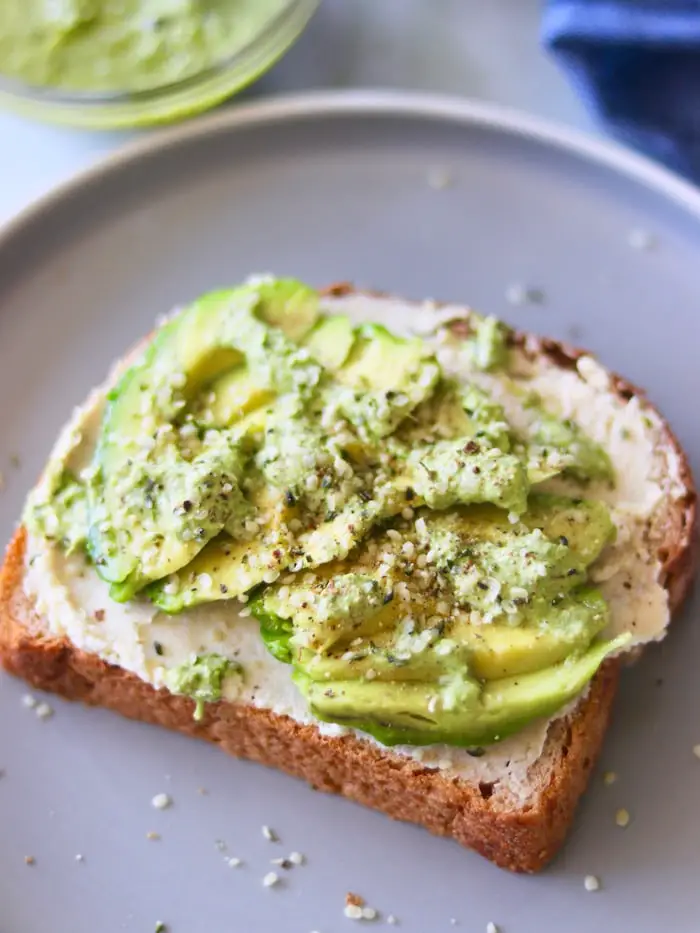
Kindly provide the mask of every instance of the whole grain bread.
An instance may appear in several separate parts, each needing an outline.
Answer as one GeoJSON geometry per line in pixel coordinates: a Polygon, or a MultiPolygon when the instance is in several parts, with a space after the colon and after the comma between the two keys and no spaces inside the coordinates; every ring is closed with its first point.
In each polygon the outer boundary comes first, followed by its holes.
{"type": "MultiPolygon", "coordinates": [[[[435,834],[451,837],[504,868],[522,872],[537,872],[551,859],[563,843],[599,752],[610,718],[622,660],[606,661],[573,711],[550,724],[542,754],[527,772],[527,796],[514,795],[506,780],[474,783],[396,755],[352,735],[328,737],[315,728],[265,710],[224,701],[208,705],[202,721],[193,720],[193,700],[157,689],[130,672],[106,662],[51,634],[47,620],[38,616],[23,590],[26,532],[21,526],[11,540],[0,575],[0,659],[6,670],[38,688],[91,705],[107,707],[127,717],[162,726],[219,744],[226,752],[277,768],[307,781],[314,789],[337,793],[398,819],[420,824],[435,834]]],[[[684,494],[674,499],[671,507],[654,516],[650,534],[660,559],[660,582],[667,591],[671,612],[675,614],[691,585],[694,568],[696,494],[688,462],[670,427],[664,425],[662,441],[678,459],[684,494]]],[[[528,354],[546,356],[562,369],[575,367],[582,351],[527,335],[513,335],[513,340],[528,354]]],[[[640,390],[614,375],[611,389],[623,399],[637,397],[646,409],[653,408],[640,390]]],[[[341,284],[327,290],[331,295],[349,295],[352,286],[341,284]]],[[[453,326],[457,333],[463,325],[457,320],[453,326]]]]}

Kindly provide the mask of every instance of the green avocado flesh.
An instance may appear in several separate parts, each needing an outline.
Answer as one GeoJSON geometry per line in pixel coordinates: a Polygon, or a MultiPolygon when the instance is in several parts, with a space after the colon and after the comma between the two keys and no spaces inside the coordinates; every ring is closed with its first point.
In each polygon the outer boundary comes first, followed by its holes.
{"type": "MultiPolygon", "coordinates": [[[[53,460],[25,515],[32,531],[69,552],[83,551],[116,600],[149,599],[166,614],[242,597],[260,623],[261,638],[274,658],[286,664],[315,716],[368,732],[384,743],[475,745],[496,741],[575,700],[608,654],[624,642],[601,640],[609,619],[608,605],[589,579],[589,569],[615,536],[608,507],[593,496],[595,482],[609,485],[615,478],[606,452],[571,421],[527,399],[530,429],[515,431],[484,377],[513,381],[508,331],[493,319],[476,317],[464,349],[465,379],[446,375],[427,341],[397,336],[381,324],[355,324],[345,315],[327,313],[317,292],[296,280],[261,279],[200,297],[162,327],[110,390],[91,464],[76,473],[68,457],[53,460]],[[549,492],[542,482],[555,476],[567,494],[549,492]]],[[[233,661],[210,652],[166,673],[169,689],[194,697],[201,716],[204,703],[220,699],[222,679],[237,668],[233,661]]]]}
{"type": "Polygon", "coordinates": [[[465,747],[481,746],[496,742],[518,731],[534,719],[550,716],[581,693],[606,657],[629,642],[630,636],[621,636],[615,640],[593,645],[585,654],[533,673],[491,681],[484,685],[463,676],[438,684],[407,683],[391,684],[375,681],[363,684],[345,681],[323,684],[310,681],[302,671],[295,674],[295,681],[307,698],[311,710],[319,719],[360,729],[372,735],[384,745],[408,744],[419,745],[442,743],[465,747]]]}

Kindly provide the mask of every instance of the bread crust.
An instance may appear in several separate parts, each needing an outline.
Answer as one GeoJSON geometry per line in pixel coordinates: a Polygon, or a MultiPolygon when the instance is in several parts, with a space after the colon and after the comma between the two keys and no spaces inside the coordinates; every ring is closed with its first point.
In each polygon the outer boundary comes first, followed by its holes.
{"type": "MultiPolygon", "coordinates": [[[[341,794],[396,819],[420,824],[433,833],[453,838],[504,868],[519,872],[537,872],[552,858],[563,843],[599,752],[610,719],[621,663],[618,659],[604,663],[575,711],[551,724],[543,753],[527,774],[533,792],[524,800],[517,799],[497,782],[473,784],[391,753],[354,736],[328,737],[315,728],[265,710],[224,701],[207,705],[202,721],[193,720],[193,700],[156,688],[127,671],[79,649],[65,639],[51,636],[47,620],[38,617],[23,590],[26,532],[21,526],[11,540],[0,575],[0,660],[5,669],[34,686],[86,704],[106,707],[126,716],[219,744],[228,753],[276,768],[308,782],[314,789],[341,794]]],[[[661,582],[667,590],[672,613],[677,610],[690,588],[694,571],[696,496],[688,461],[671,430],[664,422],[664,440],[679,459],[686,495],[656,520],[655,537],[660,540],[661,582]]],[[[562,368],[572,368],[585,352],[527,335],[514,335],[513,339],[529,353],[547,356],[562,368]]],[[[612,376],[613,389],[621,398],[639,397],[646,409],[654,410],[642,392],[618,376],[612,376]]],[[[351,294],[352,286],[341,284],[326,290],[333,295],[351,294]]]]}

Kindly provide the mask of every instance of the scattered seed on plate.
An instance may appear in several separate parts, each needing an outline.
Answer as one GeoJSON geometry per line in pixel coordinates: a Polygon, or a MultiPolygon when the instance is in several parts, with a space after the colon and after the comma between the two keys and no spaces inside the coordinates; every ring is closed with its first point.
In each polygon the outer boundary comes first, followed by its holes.
{"type": "Polygon", "coordinates": [[[609,786],[615,783],[617,779],[617,774],[613,771],[606,771],[603,775],[603,780],[604,784],[609,786]]]}
{"type": "Polygon", "coordinates": [[[161,839],[160,834],[154,831],[150,831],[145,834],[148,841],[156,841],[161,839]]]}
{"type": "Polygon", "coordinates": [[[274,842],[278,842],[279,838],[275,832],[271,827],[267,825],[262,825],[262,833],[264,837],[267,841],[274,842]]]}
{"type": "Polygon", "coordinates": [[[650,232],[643,229],[637,228],[630,231],[628,238],[628,243],[632,248],[643,251],[647,251],[653,249],[657,243],[656,237],[650,232]]]}
{"type": "Polygon", "coordinates": [[[34,866],[36,862],[36,860],[34,856],[30,855],[24,857],[25,864],[29,866],[34,866]]]}
{"type": "Polygon", "coordinates": [[[166,924],[162,921],[157,921],[155,925],[155,933],[167,933],[167,928],[166,924]]]}
{"type": "Polygon", "coordinates": [[[363,908],[356,904],[350,903],[345,906],[344,910],[344,914],[347,918],[355,920],[359,920],[363,918],[363,908]]]}
{"type": "Polygon", "coordinates": [[[85,860],[83,855],[81,854],[76,854],[75,859],[75,861],[81,863],[85,860]]]}
{"type": "Polygon", "coordinates": [[[386,923],[389,925],[397,925],[398,921],[396,917],[392,914],[388,914],[386,918],[386,923]]]}
{"type": "Polygon", "coordinates": [[[499,929],[496,924],[490,921],[486,926],[486,933],[499,933],[499,929]]]}
{"type": "Polygon", "coordinates": [[[362,907],[362,919],[370,921],[377,919],[378,913],[374,908],[369,906],[362,907]]]}
{"type": "Polygon", "coordinates": [[[538,288],[524,285],[518,283],[514,283],[507,288],[505,294],[506,301],[513,306],[523,306],[529,304],[540,304],[544,303],[545,297],[543,290],[538,288]]]}
{"type": "Polygon", "coordinates": [[[443,167],[436,166],[429,169],[427,175],[427,182],[430,188],[434,190],[443,190],[448,187],[453,183],[453,177],[449,171],[443,167]]]}
{"type": "Polygon", "coordinates": [[[293,867],[293,863],[289,859],[285,857],[279,858],[274,858],[270,860],[271,864],[284,869],[284,870],[288,870],[293,867]]]}
{"type": "Polygon", "coordinates": [[[242,860],[237,857],[232,857],[227,859],[228,867],[232,868],[236,868],[242,866],[242,860]]]}
{"type": "Polygon", "coordinates": [[[594,892],[600,890],[600,881],[596,876],[592,875],[587,875],[584,880],[584,886],[586,891],[590,892],[594,892]]]}
{"type": "Polygon", "coordinates": [[[361,896],[352,892],[347,892],[345,897],[345,901],[346,905],[352,905],[361,907],[364,906],[365,902],[364,898],[361,896]]]}
{"type": "Polygon", "coordinates": [[[36,716],[40,719],[45,720],[51,718],[54,714],[54,710],[47,702],[42,702],[37,705],[35,710],[36,716]]]}
{"type": "Polygon", "coordinates": [[[626,809],[622,808],[617,811],[615,818],[616,825],[619,827],[624,828],[629,825],[630,819],[630,814],[626,809]]]}
{"type": "Polygon", "coordinates": [[[700,759],[700,744],[693,746],[693,753],[696,758],[700,759]]]}
{"type": "Polygon", "coordinates": [[[279,876],[274,872],[268,872],[263,878],[262,885],[267,888],[272,887],[278,884],[280,880],[279,876]]]}
{"type": "Polygon", "coordinates": [[[305,862],[305,856],[299,852],[295,851],[289,854],[289,860],[292,864],[296,866],[302,866],[305,862]]]}
{"type": "Polygon", "coordinates": [[[160,810],[164,810],[172,805],[172,800],[170,796],[164,793],[159,793],[153,797],[151,802],[153,807],[160,810]]]}
{"type": "Polygon", "coordinates": [[[203,795],[208,795],[208,791],[207,789],[203,787],[199,787],[198,790],[198,794],[203,795]]]}
{"type": "Polygon", "coordinates": [[[23,706],[29,709],[33,709],[37,707],[38,701],[33,695],[29,694],[25,694],[22,698],[22,702],[23,706]]]}

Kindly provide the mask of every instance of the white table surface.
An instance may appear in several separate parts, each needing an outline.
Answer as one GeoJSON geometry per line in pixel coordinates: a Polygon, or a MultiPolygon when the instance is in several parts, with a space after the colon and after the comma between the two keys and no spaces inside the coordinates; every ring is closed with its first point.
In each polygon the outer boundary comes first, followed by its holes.
{"type": "MultiPolygon", "coordinates": [[[[285,92],[336,87],[392,87],[451,93],[498,102],[591,131],[593,126],[569,86],[539,44],[540,0],[325,0],[309,28],[300,41],[276,67],[238,100],[285,92]]],[[[0,114],[0,222],[5,221],[36,197],[143,133],[89,132],[43,125],[9,114],[0,114]]]]}

